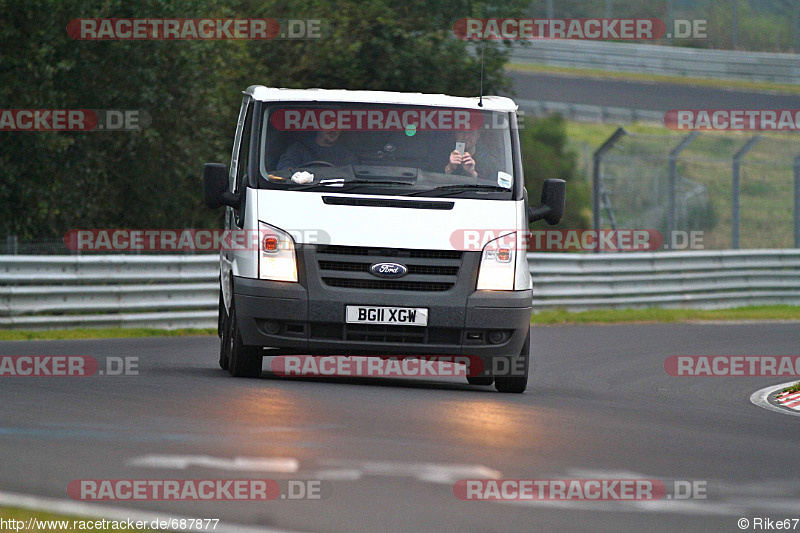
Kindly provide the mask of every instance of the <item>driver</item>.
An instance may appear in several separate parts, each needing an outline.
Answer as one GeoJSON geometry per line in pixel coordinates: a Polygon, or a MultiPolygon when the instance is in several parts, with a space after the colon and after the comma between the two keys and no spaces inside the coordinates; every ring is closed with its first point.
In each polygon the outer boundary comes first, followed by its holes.
{"type": "Polygon", "coordinates": [[[313,139],[305,139],[294,143],[281,155],[277,166],[278,170],[288,169],[301,166],[313,161],[324,161],[336,166],[358,165],[358,158],[348,149],[338,142],[341,132],[337,130],[325,130],[317,132],[313,139]]]}

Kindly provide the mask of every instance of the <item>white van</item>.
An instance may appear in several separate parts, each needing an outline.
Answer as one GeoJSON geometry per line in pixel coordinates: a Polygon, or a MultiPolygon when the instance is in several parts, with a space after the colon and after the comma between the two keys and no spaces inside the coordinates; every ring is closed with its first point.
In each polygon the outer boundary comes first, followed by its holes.
{"type": "Polygon", "coordinates": [[[225,229],[258,234],[256,245],[221,251],[219,323],[220,365],[236,377],[259,377],[263,356],[293,354],[326,355],[405,356],[470,355],[485,362],[480,374],[467,377],[470,384],[495,385],[500,392],[524,392],[528,379],[532,285],[525,253],[514,241],[535,219],[557,224],[564,210],[565,185],[562,180],[546,180],[540,207],[529,207],[523,178],[516,103],[505,97],[466,98],[431,94],[310,89],[302,90],[250,86],[244,93],[229,167],[211,162],[204,167],[204,201],[211,209],[226,205],[225,229]]]}

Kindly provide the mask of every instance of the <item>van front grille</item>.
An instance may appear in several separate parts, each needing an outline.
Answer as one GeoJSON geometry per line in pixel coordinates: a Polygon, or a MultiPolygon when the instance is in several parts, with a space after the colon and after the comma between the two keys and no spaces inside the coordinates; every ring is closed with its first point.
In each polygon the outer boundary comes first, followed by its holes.
{"type": "Polygon", "coordinates": [[[322,245],[316,248],[317,263],[322,282],[330,287],[375,290],[390,290],[424,292],[439,292],[449,290],[456,284],[462,261],[463,252],[454,250],[431,250],[322,245]],[[375,276],[369,271],[372,265],[383,262],[391,262],[404,265],[408,270],[407,274],[401,278],[386,279],[375,276]]]}

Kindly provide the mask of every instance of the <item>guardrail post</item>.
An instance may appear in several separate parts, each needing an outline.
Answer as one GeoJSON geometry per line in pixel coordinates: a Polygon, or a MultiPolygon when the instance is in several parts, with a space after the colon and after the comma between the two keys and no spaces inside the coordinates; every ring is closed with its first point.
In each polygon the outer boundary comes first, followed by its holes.
{"type": "Polygon", "coordinates": [[[794,244],[795,248],[800,248],[800,154],[794,159],[794,244]]]}
{"type": "Polygon", "coordinates": [[[683,139],[670,151],[668,159],[669,193],[668,220],[668,232],[671,237],[677,229],[677,160],[681,152],[691,144],[701,133],[697,131],[692,131],[683,139]]]}
{"type": "Polygon", "coordinates": [[[6,241],[6,254],[11,255],[18,255],[18,235],[8,235],[6,241]]]}
{"type": "Polygon", "coordinates": [[[761,138],[761,135],[755,135],[735,154],[733,159],[732,176],[732,249],[740,249],[740,174],[741,160],[754,146],[761,138]]]}
{"type": "Polygon", "coordinates": [[[793,47],[793,51],[796,53],[800,52],[800,12],[794,9],[794,30],[793,47]]]}
{"type": "Polygon", "coordinates": [[[593,190],[592,199],[593,221],[593,227],[595,231],[599,231],[601,224],[600,220],[601,214],[602,178],[602,173],[601,166],[603,157],[617,142],[622,137],[628,133],[623,127],[619,127],[593,154],[593,181],[592,186],[593,190]]]}

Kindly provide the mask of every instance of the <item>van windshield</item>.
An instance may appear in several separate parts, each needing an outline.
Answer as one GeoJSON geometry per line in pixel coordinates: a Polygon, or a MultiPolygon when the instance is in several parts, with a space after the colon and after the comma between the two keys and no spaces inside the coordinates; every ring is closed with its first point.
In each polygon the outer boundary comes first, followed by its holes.
{"type": "Polygon", "coordinates": [[[504,200],[512,198],[514,179],[509,113],[438,107],[364,104],[358,103],[315,103],[299,102],[265,106],[260,137],[260,169],[259,187],[305,191],[438,197],[450,196],[504,200]]]}

